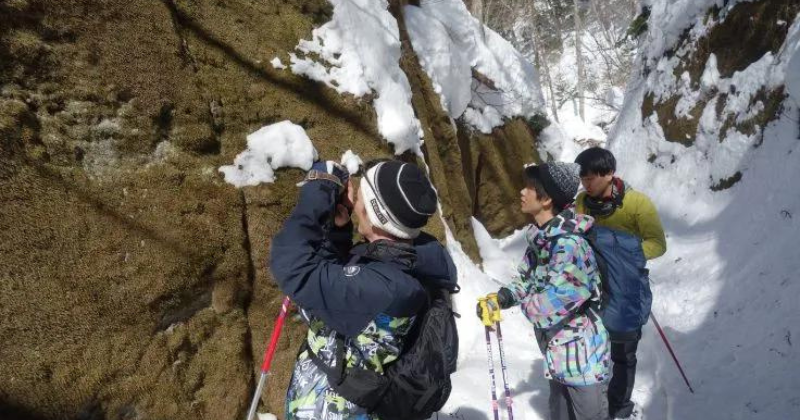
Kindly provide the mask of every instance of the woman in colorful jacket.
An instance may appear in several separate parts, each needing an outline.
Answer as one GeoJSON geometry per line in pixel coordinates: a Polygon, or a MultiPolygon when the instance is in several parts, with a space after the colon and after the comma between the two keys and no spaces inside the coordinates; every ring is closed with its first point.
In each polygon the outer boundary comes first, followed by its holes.
{"type": "Polygon", "coordinates": [[[577,165],[569,163],[551,163],[525,167],[526,186],[521,192],[521,210],[532,216],[534,223],[526,232],[528,247],[524,258],[518,268],[519,275],[512,283],[498,291],[498,302],[502,310],[519,304],[534,328],[538,344],[544,356],[545,376],[549,380],[550,390],[549,404],[550,420],[600,420],[606,418],[603,388],[609,376],[609,344],[608,335],[592,304],[598,300],[601,282],[599,271],[590,245],[582,235],[591,227],[593,220],[590,216],[576,215],[570,206],[580,184],[577,165]]]}

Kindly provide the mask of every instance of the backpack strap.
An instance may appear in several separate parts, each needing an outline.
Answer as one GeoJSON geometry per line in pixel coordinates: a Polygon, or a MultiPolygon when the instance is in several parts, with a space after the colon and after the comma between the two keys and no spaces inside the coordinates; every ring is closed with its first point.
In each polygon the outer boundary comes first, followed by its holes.
{"type": "Polygon", "coordinates": [[[314,351],[312,351],[306,340],[303,347],[308,352],[308,356],[316,366],[326,374],[330,383],[336,386],[341,385],[345,377],[346,362],[345,361],[345,349],[344,336],[337,332],[335,340],[334,356],[335,366],[331,366],[324,363],[314,351]]]}

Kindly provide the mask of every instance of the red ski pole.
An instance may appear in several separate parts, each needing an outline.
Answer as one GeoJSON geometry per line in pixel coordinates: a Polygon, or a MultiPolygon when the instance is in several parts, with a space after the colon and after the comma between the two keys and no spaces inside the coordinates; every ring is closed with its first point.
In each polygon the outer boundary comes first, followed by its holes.
{"type": "Polygon", "coordinates": [[[270,342],[265,352],[259,381],[248,412],[247,420],[253,420],[258,404],[261,395],[270,371],[272,361],[281,332],[288,310],[290,303],[288,296],[283,299],[280,313],[275,324],[271,337],[270,342]]]}
{"type": "Polygon", "coordinates": [[[671,346],[666,337],[661,327],[653,313],[651,311],[650,317],[652,320],[668,350],[683,378],[691,393],[695,393],[694,392],[671,346]]]}

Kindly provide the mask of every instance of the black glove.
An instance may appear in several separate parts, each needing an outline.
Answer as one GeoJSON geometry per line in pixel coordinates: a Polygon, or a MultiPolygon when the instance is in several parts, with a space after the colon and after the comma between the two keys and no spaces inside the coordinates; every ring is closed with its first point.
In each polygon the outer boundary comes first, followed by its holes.
{"type": "Polygon", "coordinates": [[[514,296],[512,291],[508,288],[502,287],[497,291],[498,299],[498,303],[501,309],[506,309],[514,306],[515,302],[514,296]]]}

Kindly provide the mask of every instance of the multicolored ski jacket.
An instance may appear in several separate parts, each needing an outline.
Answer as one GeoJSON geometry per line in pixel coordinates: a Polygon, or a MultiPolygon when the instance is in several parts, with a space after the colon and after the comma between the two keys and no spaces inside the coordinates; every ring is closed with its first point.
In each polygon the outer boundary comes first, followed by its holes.
{"type": "Polygon", "coordinates": [[[298,356],[287,393],[285,420],[318,419],[365,420],[376,419],[364,409],[344,399],[331,388],[326,375],[307,355],[312,350],[328,367],[335,364],[334,352],[337,332],[345,337],[345,359],[349,367],[356,366],[382,373],[387,365],[399,357],[406,336],[427,298],[424,286],[456,289],[457,270],[444,247],[432,237],[423,234],[411,245],[387,241],[378,241],[352,247],[352,224],[345,228],[334,228],[331,223],[337,192],[335,184],[326,180],[316,180],[303,185],[296,207],[272,242],[271,268],[275,281],[301,310],[301,315],[308,324],[307,347],[298,356]]]}
{"type": "Polygon", "coordinates": [[[573,210],[567,209],[540,229],[532,224],[526,233],[528,248],[525,256],[518,267],[518,278],[508,286],[524,313],[538,332],[537,339],[544,341],[542,331],[555,326],[575,312],[582,311],[565,324],[548,343],[540,342],[540,348],[544,348],[545,377],[570,386],[586,386],[605,382],[609,377],[609,340],[607,331],[598,317],[585,314],[591,309],[582,309],[582,305],[589,299],[600,295],[601,280],[593,252],[587,240],[580,235],[592,226],[593,218],[585,215],[576,216],[573,210]]]}

